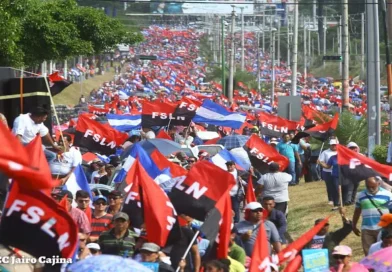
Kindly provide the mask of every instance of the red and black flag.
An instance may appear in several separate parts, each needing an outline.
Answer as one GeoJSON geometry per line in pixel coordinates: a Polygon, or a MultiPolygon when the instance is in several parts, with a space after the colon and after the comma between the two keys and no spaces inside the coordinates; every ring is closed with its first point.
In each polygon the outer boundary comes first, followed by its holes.
{"type": "Polygon", "coordinates": [[[53,188],[53,185],[50,170],[48,173],[48,165],[43,163],[42,157],[39,156],[44,156],[42,150],[42,144],[40,150],[36,150],[36,146],[40,144],[41,140],[39,137],[32,141],[28,146],[24,147],[14,135],[12,135],[8,128],[4,124],[0,123],[0,138],[2,141],[2,145],[0,153],[0,171],[9,177],[18,180],[19,185],[32,190],[49,190],[53,188]],[[36,159],[33,161],[30,159],[36,159]]]}
{"type": "Polygon", "coordinates": [[[88,109],[89,113],[90,113],[94,114],[98,116],[103,116],[107,114],[108,112],[109,114],[109,109],[107,108],[102,108],[96,107],[89,105],[88,104],[88,109]]]}
{"type": "Polygon", "coordinates": [[[72,84],[72,82],[66,80],[57,73],[59,72],[52,73],[54,74],[49,75],[50,87],[51,95],[54,96],[60,93],[66,88],[72,84]]]}
{"type": "Polygon", "coordinates": [[[74,143],[76,146],[83,147],[87,148],[89,151],[96,152],[101,154],[108,155],[115,153],[116,147],[122,145],[128,137],[128,135],[120,132],[113,128],[107,124],[102,124],[83,115],[79,115],[75,133],[74,143]]]}
{"type": "Polygon", "coordinates": [[[185,97],[183,97],[178,103],[173,115],[177,117],[173,124],[177,125],[188,126],[191,122],[195,115],[198,108],[202,105],[202,101],[195,100],[185,97]],[[180,119],[178,118],[182,117],[185,119],[180,119]]]}
{"type": "Polygon", "coordinates": [[[79,242],[78,237],[78,229],[76,224],[67,210],[66,210],[50,197],[38,190],[32,190],[24,188],[17,183],[19,182],[13,182],[5,206],[1,219],[0,230],[0,242],[5,245],[17,248],[26,252],[35,257],[44,257],[51,258],[56,255],[62,258],[72,258],[79,242]]]}
{"type": "Polygon", "coordinates": [[[204,221],[207,214],[214,208],[216,204],[226,192],[228,188],[230,189],[235,185],[235,181],[233,175],[217,166],[207,161],[200,161],[193,166],[188,173],[185,179],[180,179],[173,188],[169,196],[174,206],[179,214],[185,214],[200,221],[204,221]]]}
{"type": "Polygon", "coordinates": [[[305,124],[308,124],[304,126],[307,127],[307,125],[313,125],[322,124],[331,121],[331,118],[327,115],[319,111],[314,109],[311,107],[307,105],[303,105],[302,108],[303,117],[304,117],[306,121],[305,124]]]}
{"type": "Polygon", "coordinates": [[[161,246],[165,246],[168,239],[172,240],[181,233],[179,225],[177,221],[177,214],[175,209],[169,198],[161,188],[147,173],[138,160],[136,160],[127,175],[127,181],[129,188],[128,196],[126,198],[123,211],[130,215],[130,220],[140,220],[142,210],[146,230],[147,240],[161,246]]]}
{"type": "Polygon", "coordinates": [[[340,168],[340,172],[345,180],[349,180],[352,182],[359,182],[368,178],[378,176],[383,177],[389,180],[392,180],[392,167],[387,165],[381,164],[373,160],[342,145],[337,144],[337,153],[338,163],[340,168]]]}
{"type": "Polygon", "coordinates": [[[143,101],[142,112],[142,127],[146,127],[149,128],[155,126],[168,126],[169,124],[176,125],[177,118],[180,121],[185,121],[185,117],[178,117],[174,116],[174,111],[176,110],[177,104],[173,103],[166,103],[157,100],[152,102],[148,101],[143,101]]]}
{"type": "Polygon", "coordinates": [[[289,163],[288,158],[280,154],[275,148],[271,146],[266,143],[256,135],[252,135],[248,140],[245,145],[245,147],[250,155],[249,157],[251,161],[253,166],[258,169],[262,173],[266,173],[268,169],[268,165],[272,163],[277,163],[281,171],[285,170],[289,163]]]}
{"type": "Polygon", "coordinates": [[[336,113],[332,120],[323,124],[315,126],[302,132],[298,132],[292,140],[291,142],[295,144],[298,144],[300,139],[309,136],[321,141],[324,142],[333,135],[337,127],[339,119],[339,117],[338,113],[336,113]]]}
{"type": "Polygon", "coordinates": [[[288,133],[291,131],[299,130],[303,130],[303,126],[302,128],[299,122],[293,121],[274,115],[269,114],[264,112],[259,113],[259,118],[261,130],[261,134],[273,137],[281,137],[282,135],[283,134],[288,133]]]}
{"type": "Polygon", "coordinates": [[[294,260],[298,253],[304,248],[306,244],[308,244],[319,231],[328,223],[329,217],[328,217],[313,227],[305,233],[295,241],[288,245],[288,246],[278,253],[278,263],[280,266],[283,262],[287,261],[291,261],[294,260]]]}
{"type": "Polygon", "coordinates": [[[229,194],[230,190],[229,188],[224,194],[218,201],[213,209],[208,213],[206,218],[203,224],[200,229],[200,232],[210,241],[211,249],[216,249],[216,252],[211,252],[211,255],[218,259],[227,258],[228,254],[228,248],[230,240],[231,235],[232,221],[233,215],[232,211],[231,198],[229,194]]]}

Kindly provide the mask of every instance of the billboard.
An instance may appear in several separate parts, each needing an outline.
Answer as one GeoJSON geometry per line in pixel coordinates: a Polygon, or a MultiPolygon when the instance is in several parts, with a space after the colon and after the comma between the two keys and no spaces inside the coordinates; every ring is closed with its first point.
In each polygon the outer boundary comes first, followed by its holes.
{"type": "Polygon", "coordinates": [[[244,7],[244,14],[253,14],[254,12],[253,5],[254,1],[205,1],[205,3],[195,2],[191,3],[183,2],[176,2],[162,1],[160,2],[155,2],[150,4],[150,12],[154,14],[231,14],[232,10],[233,10],[232,5],[236,5],[236,13],[240,13],[240,7],[244,7]]]}

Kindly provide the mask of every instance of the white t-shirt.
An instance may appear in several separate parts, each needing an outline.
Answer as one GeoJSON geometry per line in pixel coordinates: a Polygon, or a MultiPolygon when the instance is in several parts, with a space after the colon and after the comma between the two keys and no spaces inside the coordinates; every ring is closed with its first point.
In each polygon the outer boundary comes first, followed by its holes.
{"type": "MultiPolygon", "coordinates": [[[[322,152],[319,159],[320,161],[325,163],[327,164],[329,160],[332,156],[337,155],[337,151],[333,151],[329,149],[327,149],[322,152]]],[[[332,168],[328,169],[324,168],[322,170],[325,172],[332,173],[332,168]]]]}
{"type": "Polygon", "coordinates": [[[368,254],[369,255],[370,255],[382,249],[381,244],[382,246],[382,241],[378,241],[380,242],[373,243],[370,247],[368,254]]]}
{"type": "Polygon", "coordinates": [[[47,127],[42,123],[38,124],[35,124],[33,120],[31,119],[31,115],[32,114],[28,113],[26,114],[22,114],[17,117],[14,121],[13,127],[13,131],[12,129],[14,135],[21,135],[22,137],[22,142],[23,144],[27,144],[31,142],[36,136],[39,133],[40,136],[43,137],[47,135],[49,131],[47,127]]]}
{"type": "Polygon", "coordinates": [[[60,175],[64,175],[68,174],[71,170],[73,168],[78,166],[78,165],[82,163],[82,156],[79,150],[79,148],[75,147],[71,146],[73,147],[70,147],[69,151],[65,152],[54,161],[50,163],[50,168],[53,175],[59,174],[60,175]]]}
{"type": "Polygon", "coordinates": [[[262,175],[262,177],[256,182],[259,184],[264,186],[263,191],[263,196],[270,196],[274,197],[275,202],[279,203],[289,201],[288,187],[288,183],[292,181],[292,176],[289,174],[281,172],[276,172],[278,173],[269,173],[262,175]]]}

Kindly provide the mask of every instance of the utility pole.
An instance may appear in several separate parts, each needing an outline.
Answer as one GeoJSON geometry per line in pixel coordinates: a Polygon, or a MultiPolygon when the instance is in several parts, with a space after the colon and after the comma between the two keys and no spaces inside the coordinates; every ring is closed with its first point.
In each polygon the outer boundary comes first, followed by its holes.
{"type": "Polygon", "coordinates": [[[304,55],[304,76],[305,82],[306,84],[307,74],[307,48],[306,39],[307,41],[306,21],[304,17],[304,22],[303,28],[304,26],[303,33],[304,31],[303,36],[304,36],[303,39],[304,55]]]}
{"type": "Polygon", "coordinates": [[[348,108],[349,100],[349,63],[350,59],[349,52],[349,40],[348,17],[348,0],[342,0],[343,2],[343,14],[342,37],[342,53],[343,61],[342,66],[343,64],[342,75],[342,107],[346,108],[347,109],[348,108]]]}
{"type": "Polygon", "coordinates": [[[263,19],[262,24],[262,51],[264,55],[265,51],[265,11],[263,11],[262,16],[263,14],[262,21],[263,19]]]}
{"type": "Polygon", "coordinates": [[[272,74],[271,91],[271,100],[270,98],[271,107],[273,107],[274,103],[275,79],[275,34],[271,29],[271,36],[272,40],[271,45],[272,65],[272,74]]]}
{"type": "MultiPolygon", "coordinates": [[[[259,32],[257,32],[257,87],[259,94],[261,90],[260,78],[261,80],[260,75],[260,41],[259,32]]],[[[264,52],[263,53],[264,55],[264,52]]]]}
{"type": "Polygon", "coordinates": [[[309,67],[311,67],[312,58],[311,57],[311,50],[312,52],[311,43],[311,29],[309,23],[310,25],[310,20],[308,25],[309,25],[307,40],[308,44],[307,51],[308,53],[308,57],[309,67]]]}
{"type": "Polygon", "coordinates": [[[234,58],[235,54],[234,50],[235,50],[234,46],[235,34],[234,36],[235,30],[235,7],[236,6],[232,5],[233,9],[231,16],[231,41],[230,60],[229,80],[228,84],[229,83],[228,89],[229,93],[228,95],[229,103],[232,103],[233,101],[234,81],[234,58]]]}
{"type": "Polygon", "coordinates": [[[244,49],[245,44],[244,46],[244,15],[243,10],[244,12],[244,7],[240,7],[241,11],[241,71],[244,71],[245,67],[244,68],[245,64],[244,49]]]}
{"type": "MultiPolygon", "coordinates": [[[[339,20],[338,35],[337,39],[338,41],[338,54],[341,55],[342,55],[342,23],[341,16],[339,16],[339,20]]],[[[342,76],[342,64],[340,61],[339,66],[339,75],[342,76]]]]}
{"type": "MultiPolygon", "coordinates": [[[[327,55],[326,54],[326,39],[327,25],[326,20],[327,22],[327,18],[324,15],[323,20],[323,56],[327,55]]],[[[323,66],[325,69],[325,63],[323,60],[323,66]]]]}
{"type": "Polygon", "coordinates": [[[367,98],[368,105],[367,109],[368,127],[368,153],[371,157],[375,146],[381,143],[381,139],[380,134],[381,130],[380,115],[380,69],[379,46],[379,21],[377,0],[368,0],[366,7],[366,31],[367,35],[366,40],[366,80],[367,86],[366,86],[368,95],[367,98]]]}
{"type": "Polygon", "coordinates": [[[225,19],[224,21],[225,17],[223,15],[221,18],[221,61],[222,79],[222,93],[226,94],[224,95],[229,95],[226,93],[226,87],[225,64],[225,35],[224,37],[225,29],[225,23],[224,25],[225,19]]]}
{"type": "Polygon", "coordinates": [[[317,1],[312,1],[313,3],[313,15],[312,13],[313,17],[312,28],[314,28],[315,30],[316,26],[315,28],[317,20],[317,1]]]}
{"type": "Polygon", "coordinates": [[[292,66],[291,87],[292,85],[291,91],[291,95],[296,97],[297,93],[297,65],[298,35],[298,0],[294,0],[294,16],[293,35],[292,60],[291,64],[292,66]]]}
{"type": "Polygon", "coordinates": [[[290,67],[290,18],[288,15],[287,20],[287,67],[290,67]]]}
{"type": "Polygon", "coordinates": [[[277,42],[277,60],[279,64],[280,67],[280,42],[281,41],[280,30],[281,19],[279,19],[279,21],[277,31],[278,35],[277,33],[278,37],[277,42]]]}
{"type": "MultiPolygon", "coordinates": [[[[390,55],[390,48],[388,26],[387,9],[385,0],[383,0],[380,3],[382,7],[381,9],[382,13],[384,36],[385,49],[386,61],[387,79],[388,93],[389,105],[391,106],[392,104],[392,67],[390,55]]],[[[391,107],[390,107],[389,111],[390,123],[390,130],[392,127],[392,114],[391,107]]],[[[392,142],[392,129],[390,132],[390,139],[392,142]]]]}
{"type": "Polygon", "coordinates": [[[363,81],[364,80],[366,75],[365,74],[365,13],[361,13],[361,70],[360,77],[363,81]]]}

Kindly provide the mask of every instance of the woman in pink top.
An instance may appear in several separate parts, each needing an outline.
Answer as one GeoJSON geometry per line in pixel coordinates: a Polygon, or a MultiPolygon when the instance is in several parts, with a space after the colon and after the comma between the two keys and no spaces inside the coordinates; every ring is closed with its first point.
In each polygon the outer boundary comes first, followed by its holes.
{"type": "Polygon", "coordinates": [[[343,245],[339,245],[334,248],[332,255],[336,262],[335,266],[334,266],[330,268],[330,272],[361,272],[368,271],[365,267],[358,263],[354,262],[351,261],[352,253],[352,251],[350,247],[343,245]]]}

